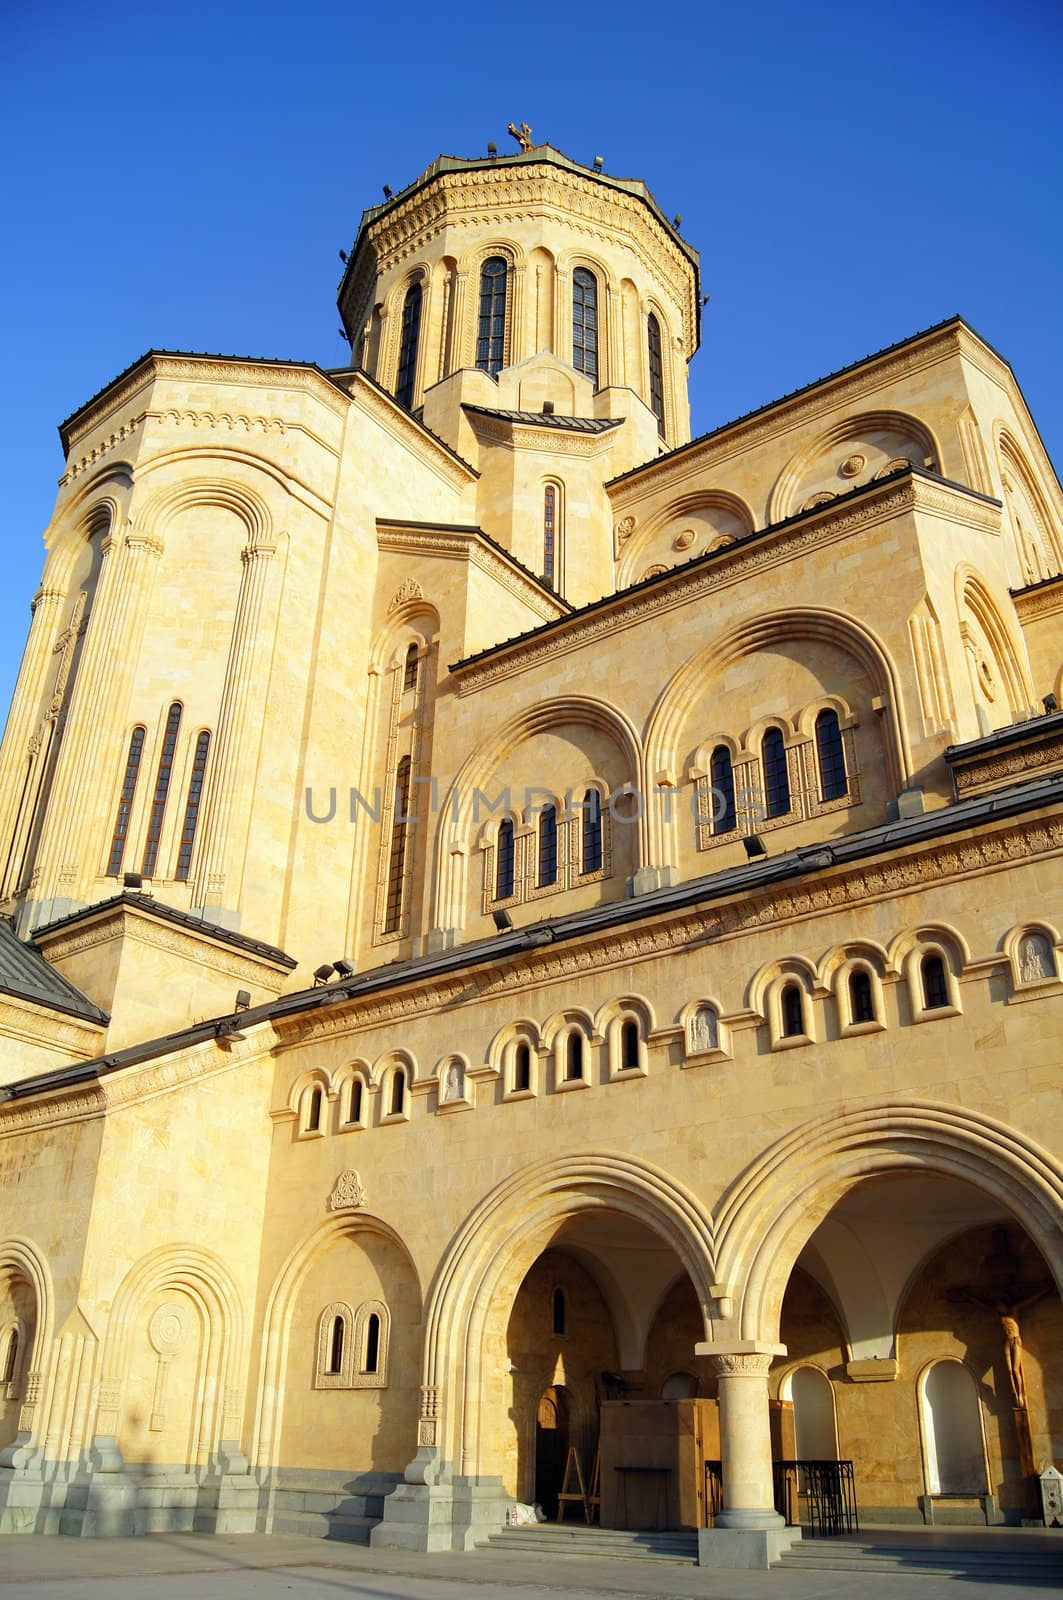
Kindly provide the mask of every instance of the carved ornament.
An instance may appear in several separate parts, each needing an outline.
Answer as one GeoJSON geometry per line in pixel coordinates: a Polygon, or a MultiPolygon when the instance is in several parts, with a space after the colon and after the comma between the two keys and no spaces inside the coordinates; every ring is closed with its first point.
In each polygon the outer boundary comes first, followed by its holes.
{"type": "Polygon", "coordinates": [[[328,1197],[326,1209],[331,1212],[359,1208],[366,1203],[366,1194],[358,1172],[353,1169],[347,1169],[339,1174],[328,1197]]]}

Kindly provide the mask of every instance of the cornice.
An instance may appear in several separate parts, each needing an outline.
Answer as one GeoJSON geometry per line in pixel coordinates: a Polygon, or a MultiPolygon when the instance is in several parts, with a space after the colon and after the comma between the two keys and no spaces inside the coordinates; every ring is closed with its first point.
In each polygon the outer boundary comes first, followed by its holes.
{"type": "Polygon", "coordinates": [[[42,1002],[38,1004],[3,992],[0,996],[0,1038],[17,1038],[25,1043],[49,1049],[67,1057],[90,1059],[96,1055],[106,1034],[106,1024],[76,1018],[51,1010],[42,1002]]]}
{"type": "Polygon", "coordinates": [[[484,543],[476,529],[465,532],[403,527],[390,522],[386,527],[378,523],[377,534],[379,550],[406,555],[419,555],[436,559],[464,561],[475,567],[516,597],[545,622],[558,619],[561,608],[544,594],[540,586],[484,543]]]}
{"type": "Polygon", "coordinates": [[[289,969],[266,956],[233,948],[212,938],[212,924],[204,922],[201,931],[172,923],[156,921],[151,915],[125,903],[108,906],[88,924],[81,923],[52,934],[40,929],[36,937],[49,962],[55,964],[71,956],[98,948],[115,940],[128,938],[136,943],[175,954],[200,966],[209,966],[227,976],[250,981],[275,993],[280,993],[289,969]]]}
{"type": "Polygon", "coordinates": [[[1012,591],[1012,597],[1020,623],[1026,623],[1042,617],[1054,615],[1063,611],[1063,577],[1056,577],[1045,581],[1037,586],[1017,591],[1012,591]]]}
{"type": "Polygon", "coordinates": [[[513,450],[536,451],[552,455],[573,455],[592,457],[609,453],[623,427],[615,428],[593,434],[572,432],[566,433],[556,428],[514,423],[505,419],[487,417],[466,407],[465,412],[477,434],[488,439],[495,445],[513,450]]]}

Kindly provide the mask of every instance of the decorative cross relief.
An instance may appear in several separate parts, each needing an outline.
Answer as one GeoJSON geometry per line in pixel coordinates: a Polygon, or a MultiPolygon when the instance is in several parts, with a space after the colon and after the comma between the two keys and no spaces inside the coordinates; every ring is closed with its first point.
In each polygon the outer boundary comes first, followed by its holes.
{"type": "Polygon", "coordinates": [[[341,1173],[337,1178],[327,1201],[327,1210],[334,1212],[340,1210],[358,1208],[365,1204],[366,1194],[358,1172],[352,1168],[341,1173]]]}
{"type": "Polygon", "coordinates": [[[184,1343],[186,1329],[184,1318],[180,1309],[173,1305],[168,1304],[159,1307],[153,1314],[149,1322],[148,1331],[149,1340],[157,1355],[156,1372],[149,1427],[152,1432],[162,1431],[165,1426],[165,1394],[169,1365],[184,1343]]]}
{"type": "Polygon", "coordinates": [[[423,588],[415,579],[407,578],[400,586],[393,597],[389,607],[389,615],[401,607],[405,603],[423,598],[423,588]]]}

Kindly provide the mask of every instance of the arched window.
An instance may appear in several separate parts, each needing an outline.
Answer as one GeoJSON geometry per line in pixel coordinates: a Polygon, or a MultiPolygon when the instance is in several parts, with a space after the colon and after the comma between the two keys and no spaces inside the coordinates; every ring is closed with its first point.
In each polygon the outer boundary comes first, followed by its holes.
{"type": "Polygon", "coordinates": [[[369,1314],[366,1323],[364,1353],[361,1371],[367,1374],[375,1374],[379,1371],[380,1353],[381,1319],[376,1312],[369,1314]]]}
{"type": "Polygon", "coordinates": [[[341,1315],[337,1315],[333,1318],[327,1373],[331,1375],[337,1375],[342,1372],[345,1335],[345,1318],[341,1315]]]}
{"type": "Polygon", "coordinates": [[[662,347],[660,326],[656,316],[650,312],[647,321],[647,338],[650,403],[653,412],[657,419],[659,432],[663,437],[665,416],[662,347]]]}
{"type": "Polygon", "coordinates": [[[549,484],[544,489],[544,521],[543,525],[544,555],[543,577],[546,584],[551,588],[555,587],[555,575],[557,548],[556,537],[557,533],[558,492],[555,485],[549,484]]]}
{"type": "Polygon", "coordinates": [[[356,1124],[362,1121],[364,1098],[364,1086],[361,1077],[357,1076],[351,1080],[349,1093],[347,1123],[356,1124]]]}
{"type": "Polygon", "coordinates": [[[406,653],[403,678],[403,690],[407,691],[417,687],[419,657],[417,643],[411,643],[406,653]]]}
{"type": "Polygon", "coordinates": [[[2,1383],[6,1385],[14,1382],[19,1346],[18,1328],[11,1328],[3,1371],[2,1383]]]}
{"type": "Polygon", "coordinates": [[[555,805],[549,805],[540,813],[538,832],[538,887],[549,887],[557,882],[557,813],[555,805]]]}
{"type": "Polygon", "coordinates": [[[318,1132],[320,1128],[323,1098],[321,1087],[314,1087],[309,1095],[305,1132],[318,1132]]]}
{"type": "Polygon", "coordinates": [[[401,1068],[396,1068],[392,1074],[389,1115],[400,1116],[404,1113],[405,1105],[406,1082],[405,1071],[401,1068]]]}
{"type": "Polygon", "coordinates": [[[565,1075],[566,1081],[574,1081],[583,1078],[583,1036],[577,1029],[573,1029],[568,1034],[565,1047],[565,1075]]]}
{"type": "Polygon", "coordinates": [[[940,955],[928,954],[923,957],[920,966],[924,1006],[928,1010],[945,1007],[950,1003],[948,986],[944,960],[940,955]]]}
{"type": "Polygon", "coordinates": [[[780,999],[780,1009],[782,1032],[784,1038],[801,1036],[805,1034],[804,1005],[801,987],[795,981],[784,985],[780,999]]]}
{"type": "Polygon", "coordinates": [[[410,410],[413,404],[416,366],[422,303],[422,287],[419,281],[410,286],[403,305],[399,363],[396,396],[400,404],[410,410]]]}
{"type": "Polygon", "coordinates": [[[383,930],[385,934],[397,932],[400,928],[403,896],[411,771],[410,757],[404,757],[398,764],[395,786],[395,806],[389,863],[384,925],[383,930]]]}
{"type": "Polygon", "coordinates": [[[640,1067],[639,1053],[639,1025],[634,1019],[628,1018],[623,1021],[620,1032],[620,1070],[627,1070],[640,1067]]]}
{"type": "Polygon", "coordinates": [[[976,1495],[985,1493],[987,1485],[984,1435],[978,1390],[974,1378],[965,1366],[953,1358],[936,1361],[926,1372],[920,1385],[927,1485],[930,1494],[976,1495]]]}
{"type": "Polygon", "coordinates": [[[845,796],[849,792],[842,738],[837,713],[831,709],[825,709],[816,717],[815,734],[821,801],[828,801],[845,796]]]}
{"type": "Polygon", "coordinates": [[[182,716],[182,705],[176,702],[170,707],[167,719],[152,805],[150,813],[142,869],[143,876],[152,877],[156,867],[166,803],[172,772],[176,744],[182,716]]]}
{"type": "Polygon", "coordinates": [[[496,376],[504,365],[505,350],[506,298],[507,291],[508,265],[504,258],[493,257],[485,261],[481,270],[479,315],[476,360],[477,367],[496,376]]]}
{"type": "Polygon", "coordinates": [[[661,1400],[666,1401],[673,1401],[697,1397],[698,1380],[694,1375],[687,1372],[677,1372],[672,1374],[665,1380],[661,1390],[661,1400]]]}
{"type": "Polygon", "coordinates": [[[559,1287],[554,1288],[552,1298],[552,1314],[553,1334],[562,1336],[566,1334],[566,1303],[564,1291],[559,1287]]]}
{"type": "Polygon", "coordinates": [[[710,763],[710,777],[713,794],[713,833],[718,835],[732,832],[736,826],[735,788],[731,752],[727,746],[721,745],[714,749],[710,763]]]}
{"type": "Polygon", "coordinates": [[[139,772],[145,737],[144,726],[137,726],[132,732],[124,777],[116,817],[107,869],[107,875],[116,876],[121,872],[130,818],[139,772]]]}
{"type": "Polygon", "coordinates": [[[529,1044],[523,1040],[519,1040],[516,1045],[514,1057],[513,1084],[514,1091],[525,1092],[531,1088],[531,1052],[529,1044]]]}
{"type": "Polygon", "coordinates": [[[190,778],[180,842],[176,874],[176,879],[180,881],[188,879],[211,739],[210,732],[204,731],[197,736],[192,772],[190,778]]]}
{"type": "Polygon", "coordinates": [[[503,819],[498,828],[495,898],[499,900],[511,897],[514,892],[514,862],[515,858],[514,827],[512,820],[508,817],[503,819]]]}
{"type": "Polygon", "coordinates": [[[761,749],[766,812],[769,818],[788,814],[791,808],[791,801],[786,750],[782,732],[779,728],[772,727],[767,729],[763,737],[761,749]]]}
{"type": "Polygon", "coordinates": [[[589,789],[584,796],[582,807],[582,870],[584,874],[600,870],[602,866],[602,829],[601,798],[597,789],[589,789]]]}
{"type": "Polygon", "coordinates": [[[850,1019],[853,1024],[876,1021],[873,990],[870,974],[864,968],[857,968],[851,971],[848,982],[850,1019]]]}
{"type": "Polygon", "coordinates": [[[598,382],[598,320],[597,281],[593,273],[580,266],[573,272],[573,364],[576,369],[589,377],[596,386],[598,382]]]}
{"type": "Polygon", "coordinates": [[[793,1406],[797,1457],[802,1460],[838,1460],[838,1446],[832,1385],[825,1373],[815,1367],[801,1366],[790,1376],[789,1391],[793,1406]]]}

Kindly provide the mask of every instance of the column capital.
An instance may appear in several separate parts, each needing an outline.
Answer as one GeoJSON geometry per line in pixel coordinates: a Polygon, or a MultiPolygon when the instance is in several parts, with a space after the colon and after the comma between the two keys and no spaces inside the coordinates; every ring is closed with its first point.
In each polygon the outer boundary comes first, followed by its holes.
{"type": "Polygon", "coordinates": [[[766,1377],[774,1359],[787,1353],[786,1345],[744,1340],[722,1342],[700,1342],[695,1345],[695,1355],[710,1359],[718,1376],[766,1377]]]}

